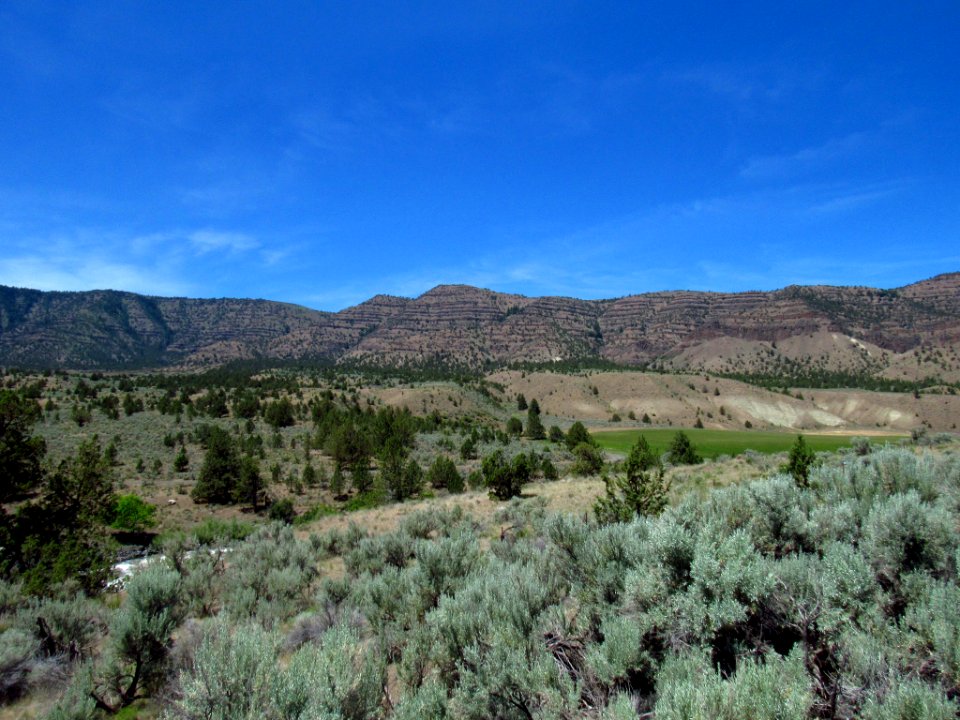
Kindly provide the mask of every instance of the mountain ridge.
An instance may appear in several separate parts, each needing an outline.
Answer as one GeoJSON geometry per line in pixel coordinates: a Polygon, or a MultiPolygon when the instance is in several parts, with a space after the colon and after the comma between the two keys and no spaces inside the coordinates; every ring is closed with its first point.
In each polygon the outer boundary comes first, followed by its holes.
{"type": "Polygon", "coordinates": [[[441,364],[476,367],[523,362],[598,359],[629,366],[646,365],[731,372],[754,372],[771,367],[771,358],[837,370],[882,374],[899,364],[904,353],[940,352],[939,374],[960,379],[960,356],[954,361],[960,341],[960,273],[947,273],[889,290],[863,286],[793,285],[776,290],[729,293],[710,291],[659,291],[598,300],[553,296],[528,296],[454,284],[438,285],[414,299],[381,294],[338,312],[315,310],[291,303],[251,298],[170,298],[110,290],[48,292],[0,285],[0,363],[9,366],[114,369],[179,365],[204,366],[251,358],[371,363],[382,365],[441,364]],[[837,344],[834,335],[850,340],[851,358],[837,361],[834,349],[823,362],[814,352],[837,344]],[[728,349],[725,364],[696,351],[722,344],[728,349]],[[775,345],[801,336],[809,340],[788,353],[775,345]]]}

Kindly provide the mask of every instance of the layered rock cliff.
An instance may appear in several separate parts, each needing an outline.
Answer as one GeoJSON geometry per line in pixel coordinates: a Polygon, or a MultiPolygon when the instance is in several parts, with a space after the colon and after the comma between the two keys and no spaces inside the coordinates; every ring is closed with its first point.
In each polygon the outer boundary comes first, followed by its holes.
{"type": "MultiPolygon", "coordinates": [[[[381,295],[335,314],[266,300],[160,298],[115,291],[45,292],[0,286],[0,363],[9,366],[107,368],[219,363],[246,358],[309,359],[387,364],[442,363],[479,367],[485,364],[600,358],[627,365],[682,358],[688,367],[708,366],[703,354],[721,346],[750,366],[751,353],[772,352],[776,344],[795,338],[842,337],[863,345],[857,351],[871,356],[870,371],[881,373],[894,357],[920,348],[943,347],[950,358],[960,343],[960,274],[954,272],[890,291],[862,287],[794,286],[771,292],[716,293],[683,291],[650,293],[608,300],[521,296],[458,285],[440,286],[414,299],[381,295]]],[[[787,343],[800,358],[804,342],[787,343]]]]}

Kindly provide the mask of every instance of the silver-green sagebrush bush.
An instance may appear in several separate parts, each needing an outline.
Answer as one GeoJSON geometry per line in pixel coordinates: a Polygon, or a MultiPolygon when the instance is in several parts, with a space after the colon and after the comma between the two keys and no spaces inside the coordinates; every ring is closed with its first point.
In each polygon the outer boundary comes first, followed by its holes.
{"type": "Polygon", "coordinates": [[[903,574],[922,570],[941,576],[950,569],[956,547],[955,519],[940,505],[924,501],[915,489],[902,494],[897,494],[879,501],[872,508],[865,522],[863,543],[864,551],[876,570],[878,577],[894,591],[899,588],[903,574]]]}
{"type": "Polygon", "coordinates": [[[960,590],[955,583],[939,582],[929,582],[917,602],[906,611],[902,625],[909,633],[908,640],[911,647],[927,657],[939,675],[941,687],[950,690],[960,688],[960,590]]]}
{"type": "Polygon", "coordinates": [[[960,462],[956,457],[913,448],[829,457],[809,473],[807,488],[782,475],[682,499],[660,515],[599,524],[595,518],[549,514],[542,499],[522,498],[506,503],[486,525],[455,509],[410,513],[393,531],[376,537],[356,525],[300,541],[289,526],[269,525],[246,537],[203,529],[205,544],[186,538],[168,541],[163,560],[130,579],[124,593],[105,601],[70,594],[28,601],[16,585],[0,584],[0,685],[7,698],[32,692],[44,667],[55,667],[66,692],[53,716],[87,718],[100,706],[114,709],[144,696],[169,719],[457,718],[718,719],[869,718],[937,719],[957,716],[960,687],[960,523],[960,462]],[[343,571],[324,576],[325,568],[342,563],[343,571]]]}
{"type": "Polygon", "coordinates": [[[862,714],[863,720],[953,720],[957,715],[957,705],[949,700],[940,692],[926,684],[910,678],[898,678],[894,677],[890,680],[892,687],[882,697],[872,696],[865,704],[862,714]]]}
{"type": "Polygon", "coordinates": [[[13,622],[17,626],[31,632],[35,636],[43,655],[63,657],[71,661],[88,658],[106,626],[105,621],[106,611],[102,604],[82,594],[78,594],[59,597],[32,597],[26,600],[16,614],[13,622]]]}
{"type": "Polygon", "coordinates": [[[263,717],[263,710],[269,706],[276,668],[279,637],[255,624],[238,625],[233,632],[226,618],[217,618],[210,623],[188,669],[181,672],[179,679],[180,697],[168,711],[167,717],[188,720],[250,720],[263,717]]]}
{"type": "Polygon", "coordinates": [[[786,658],[769,655],[758,661],[749,661],[742,664],[734,675],[724,678],[712,668],[708,658],[694,652],[668,659],[662,667],[658,680],[658,697],[655,710],[656,720],[806,720],[812,700],[801,652],[795,652],[786,658]]]}
{"type": "Polygon", "coordinates": [[[227,560],[230,570],[225,576],[223,610],[236,620],[256,619],[267,628],[294,616],[306,608],[310,598],[310,586],[316,575],[316,555],[308,543],[296,540],[292,527],[279,523],[274,523],[261,529],[236,547],[227,560]]]}
{"type": "Polygon", "coordinates": [[[304,645],[283,663],[280,657],[280,635],[254,624],[244,624],[232,629],[223,619],[216,619],[208,628],[191,665],[180,677],[180,697],[168,711],[167,717],[188,720],[252,720],[256,718],[276,718],[280,720],[361,720],[378,716],[383,694],[385,668],[377,653],[363,644],[354,629],[342,626],[331,628],[317,642],[304,645]]]}

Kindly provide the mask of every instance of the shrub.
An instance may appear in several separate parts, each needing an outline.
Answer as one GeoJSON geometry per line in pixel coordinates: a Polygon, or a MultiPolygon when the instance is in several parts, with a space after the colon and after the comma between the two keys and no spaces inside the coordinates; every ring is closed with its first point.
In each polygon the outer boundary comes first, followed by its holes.
{"type": "Polygon", "coordinates": [[[952,521],[942,508],[923,502],[914,490],[906,494],[896,495],[875,505],[867,518],[864,528],[863,551],[874,567],[881,581],[895,589],[899,588],[901,579],[906,572],[924,571],[937,574],[946,573],[955,545],[952,521]]]}
{"type": "Polygon", "coordinates": [[[136,495],[131,494],[119,497],[115,504],[111,526],[115,529],[130,532],[141,532],[156,525],[156,506],[146,502],[136,495]]]}
{"type": "Polygon", "coordinates": [[[892,688],[881,698],[872,695],[864,706],[861,717],[865,720],[953,720],[957,715],[957,705],[949,700],[943,693],[915,679],[892,677],[890,681],[892,688]]]}
{"type": "Polygon", "coordinates": [[[914,636],[910,641],[914,641],[921,653],[921,661],[925,661],[928,657],[933,661],[940,676],[942,685],[948,688],[960,687],[960,589],[955,583],[935,582],[926,587],[919,602],[909,608],[904,618],[903,625],[911,631],[914,636]]]}
{"type": "Polygon", "coordinates": [[[191,533],[197,544],[211,546],[218,546],[245,539],[255,532],[256,528],[253,524],[235,519],[223,520],[216,518],[209,518],[192,529],[191,533]]]}
{"type": "Polygon", "coordinates": [[[341,718],[345,720],[365,720],[377,716],[382,699],[385,680],[385,666],[375,649],[365,649],[354,628],[338,625],[327,631],[318,642],[305,645],[295,653],[284,671],[275,669],[268,707],[274,711],[268,715],[289,718],[341,718]]]}
{"type": "Polygon", "coordinates": [[[110,629],[110,652],[106,675],[93,691],[99,703],[115,710],[129,705],[140,696],[142,690],[150,692],[156,689],[163,680],[164,662],[170,649],[172,633],[182,618],[182,606],[180,602],[180,574],[159,563],[152,563],[132,576],[126,583],[126,602],[114,617],[110,629]]]}
{"type": "Polygon", "coordinates": [[[397,705],[393,716],[393,720],[420,720],[427,718],[442,720],[451,717],[447,708],[447,693],[443,685],[434,677],[405,694],[397,705]]]}
{"type": "MultiPolygon", "coordinates": [[[[288,525],[294,521],[296,514],[293,503],[289,498],[284,498],[273,503],[270,507],[268,516],[271,521],[278,521],[288,525]]],[[[319,515],[314,515],[313,519],[319,515]]]]}
{"type": "Polygon", "coordinates": [[[255,625],[242,625],[231,633],[230,624],[223,618],[217,618],[205,631],[190,666],[179,678],[181,698],[174,703],[173,707],[177,714],[187,718],[219,718],[223,720],[239,720],[264,716],[271,705],[276,673],[276,655],[280,642],[279,637],[255,625]]]}
{"type": "Polygon", "coordinates": [[[463,489],[463,479],[452,460],[439,454],[435,459],[428,471],[426,477],[427,482],[433,487],[439,489],[447,489],[451,492],[461,492],[463,489]]]}
{"type": "Polygon", "coordinates": [[[105,630],[103,605],[79,593],[72,596],[67,595],[56,598],[30,598],[17,613],[15,623],[17,627],[32,634],[38,643],[40,654],[47,657],[61,656],[71,660],[84,659],[89,656],[101,633],[105,630]]]}
{"type": "Polygon", "coordinates": [[[851,446],[855,454],[862,457],[870,454],[871,450],[871,444],[869,439],[864,437],[855,437],[851,439],[851,446]]]}
{"type": "Polygon", "coordinates": [[[678,431],[675,435],[668,451],[670,462],[676,465],[683,464],[697,464],[701,463],[703,459],[695,450],[687,434],[682,431],[678,431]]]}
{"type": "Polygon", "coordinates": [[[743,663],[732,677],[724,679],[708,665],[706,658],[693,654],[669,659],[662,668],[658,680],[658,696],[655,713],[658,720],[742,720],[746,718],[776,718],[780,720],[805,720],[812,701],[801,653],[793,652],[786,660],[769,653],[762,663],[749,661],[743,663]]]}
{"type": "Polygon", "coordinates": [[[566,448],[572,452],[579,445],[585,443],[589,445],[595,445],[595,442],[582,422],[578,421],[573,423],[567,432],[565,438],[566,448]]]}
{"type": "Polygon", "coordinates": [[[489,564],[487,572],[474,574],[458,593],[441,597],[439,604],[426,618],[433,639],[427,652],[428,658],[439,672],[438,678],[452,691],[450,706],[452,716],[469,718],[545,716],[564,710],[571,712],[576,709],[579,694],[568,676],[558,673],[554,659],[545,648],[540,632],[543,614],[559,600],[558,585],[552,577],[536,573],[531,567],[496,562],[489,564]]]}
{"type": "Polygon", "coordinates": [[[497,499],[504,500],[520,495],[522,485],[529,481],[531,469],[527,456],[521,453],[514,457],[509,463],[505,458],[502,451],[498,450],[484,458],[482,465],[482,471],[485,485],[497,499]]]}
{"type": "Polygon", "coordinates": [[[45,720],[98,720],[103,716],[91,695],[91,675],[92,669],[88,666],[79,669],[74,675],[73,680],[65,693],[47,715],[45,720]]]}
{"type": "Polygon", "coordinates": [[[595,475],[599,473],[603,466],[603,458],[600,449],[591,443],[582,442],[573,449],[575,460],[571,470],[574,474],[585,476],[595,475]]]}
{"type": "Polygon", "coordinates": [[[39,652],[39,646],[35,639],[28,633],[19,629],[11,629],[0,633],[0,705],[19,699],[27,690],[29,686],[29,677],[35,663],[36,656],[39,652]]]}
{"type": "Polygon", "coordinates": [[[797,484],[805,488],[808,484],[810,471],[815,459],[815,455],[812,450],[808,447],[802,435],[798,435],[796,440],[789,452],[788,461],[783,470],[789,473],[794,479],[797,484]]]}
{"type": "Polygon", "coordinates": [[[290,618],[302,611],[308,605],[310,585],[316,575],[315,562],[308,545],[296,540],[291,526],[275,523],[262,528],[234,549],[230,556],[230,571],[225,575],[224,598],[225,611],[232,617],[240,620],[255,619],[267,627],[290,618]]]}

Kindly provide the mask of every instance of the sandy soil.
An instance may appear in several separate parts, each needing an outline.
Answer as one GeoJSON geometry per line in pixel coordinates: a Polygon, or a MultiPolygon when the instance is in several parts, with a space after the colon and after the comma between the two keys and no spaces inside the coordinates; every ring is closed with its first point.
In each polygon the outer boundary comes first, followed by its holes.
{"type": "Polygon", "coordinates": [[[631,411],[639,421],[647,413],[653,427],[692,427],[698,419],[708,428],[742,429],[748,421],[753,428],[762,429],[910,432],[915,427],[925,426],[934,431],[955,431],[960,420],[960,395],[923,393],[919,399],[908,393],[885,393],[856,390],[793,389],[789,395],[770,391],[740,382],[704,374],[674,375],[634,372],[587,372],[576,374],[504,372],[492,374],[490,379],[503,384],[510,399],[522,392],[528,401],[536,397],[544,414],[545,425],[556,422],[563,427],[579,419],[595,427],[620,427],[637,424],[629,415],[631,411]],[[611,421],[614,414],[621,416],[621,422],[611,421]]]}

